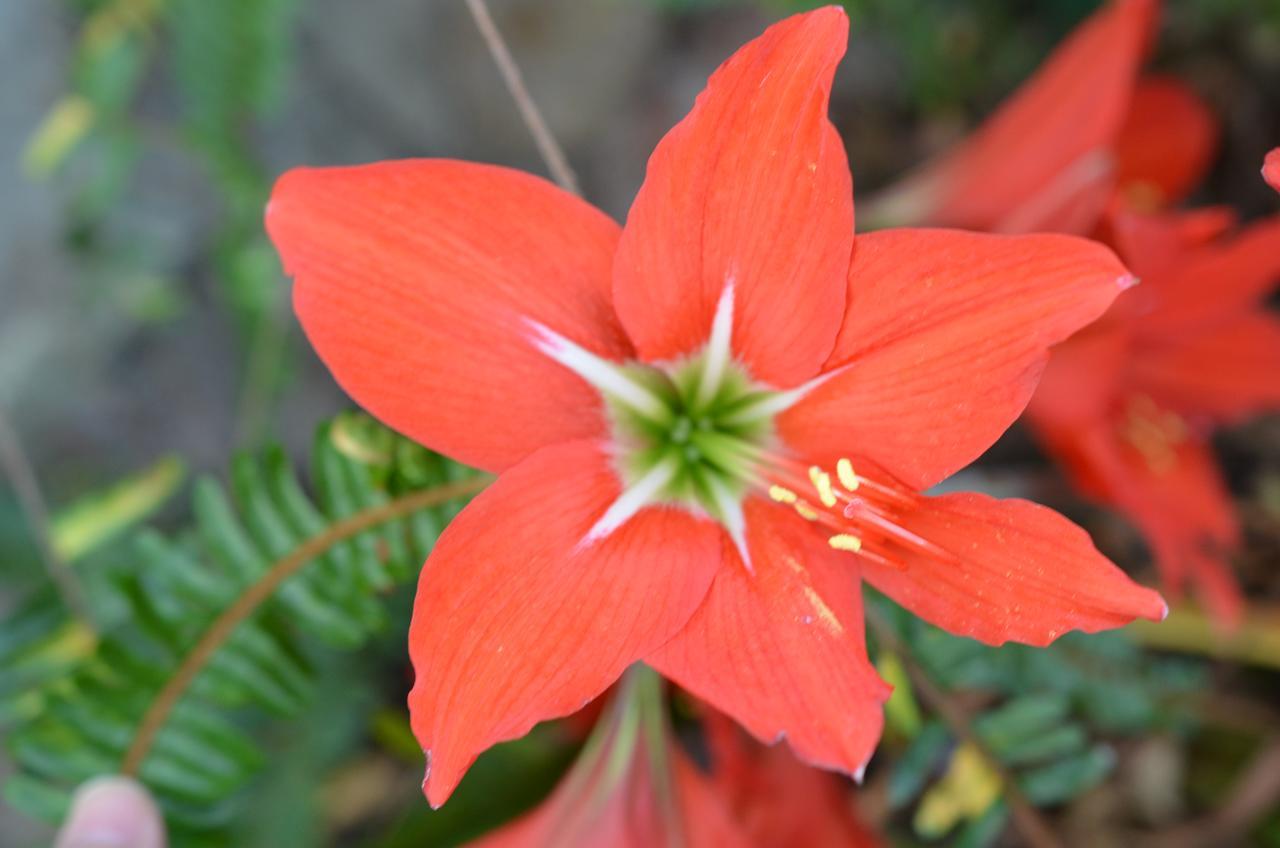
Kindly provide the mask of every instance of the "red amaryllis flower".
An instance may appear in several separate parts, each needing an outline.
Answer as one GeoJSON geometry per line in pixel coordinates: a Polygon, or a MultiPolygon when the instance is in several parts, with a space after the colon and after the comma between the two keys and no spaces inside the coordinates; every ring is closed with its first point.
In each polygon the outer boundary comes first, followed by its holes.
{"type": "Polygon", "coordinates": [[[728,805],[738,826],[755,848],[790,848],[794,846],[844,846],[848,848],[876,848],[883,843],[857,816],[848,789],[848,783],[835,775],[805,766],[782,745],[764,746],[751,740],[723,715],[708,710],[703,720],[711,759],[711,776],[718,793],[728,805]]]}
{"type": "Polygon", "coordinates": [[[747,831],[734,820],[724,795],[672,740],[665,713],[660,680],[650,671],[639,667],[627,675],[577,761],[550,797],[534,810],[472,844],[472,848],[724,848],[761,845],[748,838],[747,831]]]}
{"type": "Polygon", "coordinates": [[[840,140],[826,116],[829,88],[848,35],[844,12],[830,7],[783,21],[740,50],[714,74],[690,114],[660,142],[625,227],[540,179],[497,167],[434,159],[289,173],[276,186],[266,223],[295,283],[295,307],[309,338],[343,387],[369,411],[427,446],[501,475],[444,531],[421,576],[409,641],[417,678],[409,699],[413,727],[429,758],[426,796],[440,805],[480,750],[582,707],[639,659],[730,715],[763,740],[785,737],[807,762],[860,772],[878,739],[887,689],[865,659],[859,587],[861,577],[943,628],[988,641],[1045,644],[1070,629],[1097,630],[1164,615],[1165,604],[1098,554],[1083,531],[1039,505],[972,494],[919,495],[982,453],[1023,410],[1050,347],[1100,315],[1131,278],[1108,248],[1066,236],[1002,237],[943,231],[886,231],[854,239],[851,179],[840,140]]]}
{"type": "Polygon", "coordinates": [[[1145,533],[1168,590],[1177,594],[1189,580],[1221,622],[1230,624],[1238,618],[1242,601],[1227,559],[1241,541],[1237,519],[1207,440],[1213,426],[1279,406],[1280,321],[1260,305],[1280,275],[1280,217],[1256,223],[1234,235],[1222,237],[1233,217],[1219,208],[1196,212],[1143,217],[1131,213],[1118,216],[1113,229],[1122,254],[1144,283],[1120,299],[1102,320],[1058,347],[1027,413],[1029,423],[1086,493],[1121,510],[1145,533]]]}
{"type": "Polygon", "coordinates": [[[1203,175],[1217,146],[1218,124],[1204,102],[1177,79],[1160,75],[1137,77],[1153,35],[1157,10],[1156,0],[1115,0],[1087,20],[1057,48],[1041,68],[969,137],[872,201],[872,216],[887,223],[924,223],[997,232],[1053,231],[1091,234],[1114,194],[1148,211],[1183,199],[1203,175]]]}
{"type": "Polygon", "coordinates": [[[1265,158],[1262,173],[1266,182],[1278,191],[1280,191],[1280,148],[1276,148],[1269,152],[1265,158]]]}

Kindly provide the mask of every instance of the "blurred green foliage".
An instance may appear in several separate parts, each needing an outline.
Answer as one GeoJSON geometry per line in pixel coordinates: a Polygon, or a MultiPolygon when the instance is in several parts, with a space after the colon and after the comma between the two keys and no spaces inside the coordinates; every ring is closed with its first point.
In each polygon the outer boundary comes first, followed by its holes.
{"type": "MultiPolygon", "coordinates": [[[[1023,794],[1036,806],[1064,805],[1100,784],[1110,775],[1117,760],[1111,742],[1159,732],[1188,735],[1198,724],[1187,697],[1207,681],[1202,663],[1180,659],[1153,658],[1122,631],[1091,635],[1072,632],[1045,649],[1013,644],[995,648],[949,634],[926,623],[869,589],[866,600],[893,628],[898,639],[909,648],[911,658],[929,678],[953,696],[980,695],[983,706],[973,719],[973,732],[1017,782],[1023,794]]],[[[891,810],[904,810],[915,804],[914,829],[921,838],[938,838],[959,827],[955,845],[990,846],[1002,834],[1008,816],[998,778],[971,747],[954,738],[940,720],[917,721],[921,712],[905,674],[890,673],[897,688],[893,700],[908,699],[911,706],[891,703],[886,712],[888,736],[900,743],[900,753],[892,759],[887,801],[891,810]]]]}
{"type": "MultiPolygon", "coordinates": [[[[91,594],[93,622],[72,621],[51,592],[38,592],[9,617],[0,640],[0,708],[10,753],[22,771],[7,783],[4,795],[12,804],[51,822],[62,818],[74,786],[94,775],[117,771],[150,705],[216,618],[246,597],[274,565],[343,519],[386,504],[403,495],[474,475],[355,413],[322,425],[311,455],[315,497],[306,494],[282,450],[274,448],[233,461],[230,496],[212,477],[196,481],[193,496],[194,525],[169,534],[145,529],[118,552],[91,594]]],[[[244,788],[266,760],[250,729],[262,726],[261,714],[296,717],[314,704],[316,681],[335,661],[322,647],[356,649],[388,622],[381,596],[411,579],[460,501],[381,522],[362,532],[336,537],[274,592],[220,644],[174,707],[141,765],[140,776],[156,794],[170,822],[174,846],[225,844],[244,788]]],[[[119,524],[120,486],[79,504],[57,521],[102,528],[119,524]]],[[[335,700],[336,710],[359,716],[359,702],[335,700]]]]}
{"type": "MultiPolygon", "coordinates": [[[[300,0],[63,0],[78,32],[67,91],[32,134],[24,164],[30,174],[74,186],[66,214],[68,239],[105,293],[98,300],[142,322],[164,322],[185,308],[192,288],[180,275],[212,273],[218,298],[242,337],[242,435],[258,437],[272,396],[286,381],[284,287],[260,222],[271,179],[262,162],[260,136],[275,118],[289,79],[300,0]],[[215,233],[190,256],[152,234],[120,225],[116,210],[131,203],[137,172],[157,155],[176,156],[202,170],[219,205],[215,233]],[[172,117],[147,107],[149,97],[176,102],[172,117]]],[[[316,844],[348,824],[318,806],[342,775],[389,790],[372,828],[353,811],[350,843],[384,847],[459,843],[539,799],[572,755],[573,746],[542,731],[483,755],[446,810],[427,811],[412,775],[422,764],[403,715],[403,635],[409,600],[404,590],[452,509],[425,510],[336,545],[284,586],[218,653],[165,726],[142,772],[171,817],[175,846],[316,844]],[[403,768],[389,784],[376,783],[385,759],[403,768]]],[[[191,524],[119,537],[166,502],[184,478],[179,464],[170,460],[56,515],[54,541],[92,589],[93,622],[73,620],[48,585],[32,593],[0,628],[0,726],[22,771],[4,790],[14,805],[53,822],[61,815],[76,781],[117,767],[146,707],[200,633],[276,560],[345,515],[466,473],[360,417],[344,416],[322,427],[311,455],[311,495],[280,448],[240,457],[232,463],[230,495],[211,478],[196,483],[191,524]]],[[[1196,723],[1179,705],[1206,677],[1202,664],[1154,658],[1123,634],[1067,637],[1049,649],[989,648],[925,625],[882,599],[874,599],[920,666],[946,691],[979,704],[974,730],[1035,804],[1050,807],[1080,796],[1112,776],[1114,742],[1151,733],[1189,734],[1196,723]]],[[[1061,36],[1099,5],[1095,0],[848,0],[855,27],[892,44],[905,112],[933,117],[984,113],[1027,74],[1061,36]]],[[[901,659],[872,653],[899,690],[889,708],[889,738],[874,767],[889,769],[889,804],[921,839],[948,835],[956,845],[992,845],[1009,817],[998,784],[912,693],[901,659]]],[[[1181,31],[1202,35],[1250,25],[1256,38],[1280,40],[1280,0],[1171,0],[1170,17],[1181,31]]],[[[652,0],[671,9],[691,12],[744,0],[652,0]]],[[[818,3],[796,0],[751,2],[776,16],[818,3]]]]}
{"type": "Polygon", "coordinates": [[[24,162],[30,175],[43,179],[67,174],[75,188],[67,213],[68,242],[81,254],[93,284],[110,292],[96,301],[115,309],[124,308],[138,321],[164,321],[184,309],[190,288],[170,279],[189,267],[212,269],[221,301],[246,341],[239,433],[248,440],[261,437],[271,400],[285,379],[284,342],[288,325],[283,307],[286,291],[261,223],[271,183],[259,156],[255,132],[275,114],[289,74],[298,0],[76,0],[68,6],[80,23],[68,92],[52,108],[29,142],[24,162]],[[131,203],[135,174],[158,155],[175,156],[204,171],[220,208],[216,231],[194,256],[175,254],[175,244],[119,223],[116,210],[131,203]],[[156,89],[167,90],[180,104],[175,118],[164,120],[147,115],[142,104],[156,89]]]}

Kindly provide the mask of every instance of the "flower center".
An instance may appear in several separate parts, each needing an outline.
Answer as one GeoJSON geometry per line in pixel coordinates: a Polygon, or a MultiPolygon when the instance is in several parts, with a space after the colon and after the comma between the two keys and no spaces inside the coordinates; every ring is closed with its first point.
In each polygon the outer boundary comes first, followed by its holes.
{"type": "Polygon", "coordinates": [[[608,393],[603,393],[613,427],[619,468],[625,485],[632,488],[647,480],[661,480],[650,500],[688,505],[722,519],[725,499],[739,501],[753,481],[756,462],[772,438],[776,402],[784,393],[757,384],[732,362],[718,364],[712,351],[705,351],[671,368],[632,364],[622,368],[628,379],[644,387],[657,402],[657,410],[642,410],[608,393]]]}
{"type": "Polygon", "coordinates": [[[1135,395],[1126,401],[1120,414],[1117,425],[1121,440],[1133,449],[1153,472],[1160,474],[1169,473],[1177,464],[1179,450],[1188,437],[1187,423],[1177,414],[1161,407],[1147,395],[1135,395]]]}
{"type": "Polygon", "coordinates": [[[898,569],[910,553],[952,560],[955,556],[904,527],[920,500],[919,495],[868,464],[873,476],[857,473],[847,457],[835,462],[834,473],[799,462],[776,443],[773,419],[827,377],[790,390],[779,390],[753,380],[731,355],[733,288],[727,285],[718,305],[707,343],[700,352],[675,364],[616,363],[602,358],[538,323],[530,320],[531,342],[544,353],[599,389],[611,421],[615,457],[624,488],[582,540],[584,545],[607,536],[643,508],[660,503],[680,506],[717,519],[733,540],[748,571],[753,568],[745,539],[744,498],[750,493],[772,498],[823,529],[832,548],[855,553],[898,569]]]}

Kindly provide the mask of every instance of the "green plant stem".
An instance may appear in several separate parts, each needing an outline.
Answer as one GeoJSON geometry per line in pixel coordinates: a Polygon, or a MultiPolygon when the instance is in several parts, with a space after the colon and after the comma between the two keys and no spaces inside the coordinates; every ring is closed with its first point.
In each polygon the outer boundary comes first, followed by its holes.
{"type": "Polygon", "coordinates": [[[1163,622],[1134,621],[1127,629],[1144,647],[1202,656],[1280,670],[1280,610],[1254,604],[1247,609],[1239,624],[1233,628],[1219,624],[1203,611],[1188,607],[1174,608],[1163,622]]]}
{"type": "Polygon", "coordinates": [[[123,759],[121,774],[136,777],[154,741],[175,706],[207,663],[241,623],[273,595],[283,582],[336,544],[367,530],[417,511],[477,492],[488,482],[488,478],[478,477],[416,492],[348,516],[303,542],[288,554],[276,561],[228,607],[218,616],[186,655],[148,708],[123,759]]]}
{"type": "Polygon", "coordinates": [[[245,368],[244,383],[239,400],[235,424],[236,444],[254,444],[261,437],[273,403],[273,395],[282,370],[289,335],[288,298],[279,292],[271,303],[257,318],[257,322],[252,331],[252,340],[245,368]]]}
{"type": "Polygon", "coordinates": [[[0,467],[9,479],[26,520],[50,580],[70,613],[85,624],[92,633],[97,631],[82,588],[74,573],[58,553],[53,543],[48,512],[35,472],[27,458],[17,431],[10,423],[4,411],[0,409],[0,467]]]}

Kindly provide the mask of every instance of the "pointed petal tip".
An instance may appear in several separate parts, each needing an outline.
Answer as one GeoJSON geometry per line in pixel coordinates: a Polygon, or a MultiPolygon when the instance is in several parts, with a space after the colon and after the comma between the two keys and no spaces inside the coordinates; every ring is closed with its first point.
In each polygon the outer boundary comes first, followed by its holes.
{"type": "Polygon", "coordinates": [[[286,200],[297,192],[308,175],[322,169],[303,167],[294,167],[285,171],[278,176],[273,184],[269,198],[265,207],[264,216],[269,220],[280,211],[286,200]]]}
{"type": "Polygon", "coordinates": [[[438,796],[439,794],[436,787],[432,785],[431,781],[432,767],[432,752],[429,750],[424,750],[425,763],[423,777],[421,783],[421,790],[424,796],[433,810],[439,809],[447,799],[447,792],[443,798],[438,796]]]}
{"type": "Polygon", "coordinates": [[[834,4],[818,8],[807,14],[809,17],[816,20],[830,32],[833,38],[839,41],[842,51],[847,41],[850,25],[847,10],[843,6],[834,4]]]}
{"type": "Polygon", "coordinates": [[[1169,616],[1170,606],[1160,593],[1147,587],[1138,586],[1138,593],[1131,608],[1133,617],[1157,623],[1162,622],[1169,616]]]}
{"type": "Polygon", "coordinates": [[[452,781],[446,783],[441,781],[438,775],[433,781],[432,764],[432,751],[426,749],[424,753],[426,760],[424,774],[421,785],[423,794],[432,810],[438,810],[442,808],[452,795],[458,784],[459,778],[455,777],[452,781]]]}
{"type": "Polygon", "coordinates": [[[848,18],[847,12],[843,6],[839,4],[831,4],[819,7],[807,13],[809,17],[824,17],[832,19],[839,18],[847,22],[848,18]]]}
{"type": "Polygon", "coordinates": [[[1269,152],[1264,159],[1264,164],[1261,172],[1266,182],[1275,189],[1280,192],[1280,146],[1269,152]]]}
{"type": "Polygon", "coordinates": [[[1137,276],[1131,273],[1126,273],[1117,279],[1118,288],[1122,291],[1124,291],[1137,286],[1141,283],[1141,279],[1137,276]]]}
{"type": "Polygon", "coordinates": [[[832,4],[797,13],[778,22],[775,26],[791,23],[798,24],[803,23],[823,26],[835,29],[839,29],[847,33],[849,23],[846,9],[838,4],[832,4]]]}

